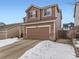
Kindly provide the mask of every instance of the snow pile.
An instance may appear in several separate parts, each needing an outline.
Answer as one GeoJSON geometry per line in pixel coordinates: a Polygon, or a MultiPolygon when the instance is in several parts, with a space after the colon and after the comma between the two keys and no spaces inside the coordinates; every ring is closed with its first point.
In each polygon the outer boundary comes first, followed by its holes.
{"type": "Polygon", "coordinates": [[[75,47],[79,47],[79,40],[77,39],[73,39],[73,44],[74,42],[75,47]]]}
{"type": "Polygon", "coordinates": [[[2,47],[13,43],[19,41],[18,38],[10,38],[8,39],[0,40],[0,47],[2,47]]]}
{"type": "Polygon", "coordinates": [[[75,57],[75,53],[73,47],[69,45],[65,44],[56,43],[51,41],[45,40],[47,41],[44,41],[38,44],[33,48],[32,48],[26,52],[25,51],[24,55],[23,55],[18,59],[78,59],[75,57]]]}
{"type": "Polygon", "coordinates": [[[79,41],[76,41],[75,45],[74,43],[75,47],[79,47],[79,41]]]}

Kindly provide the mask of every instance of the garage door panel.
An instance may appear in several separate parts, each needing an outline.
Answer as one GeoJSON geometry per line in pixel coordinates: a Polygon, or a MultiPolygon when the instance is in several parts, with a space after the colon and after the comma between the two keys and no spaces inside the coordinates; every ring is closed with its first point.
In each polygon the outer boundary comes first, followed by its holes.
{"type": "Polygon", "coordinates": [[[36,28],[27,28],[27,38],[34,39],[49,39],[49,27],[40,27],[36,28]]]}

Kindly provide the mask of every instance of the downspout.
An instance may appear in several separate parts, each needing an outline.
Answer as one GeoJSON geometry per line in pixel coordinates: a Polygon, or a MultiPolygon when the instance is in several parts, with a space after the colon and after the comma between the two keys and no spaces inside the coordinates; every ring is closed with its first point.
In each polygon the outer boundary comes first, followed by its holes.
{"type": "Polygon", "coordinates": [[[21,27],[19,25],[19,38],[21,38],[21,27]]]}
{"type": "Polygon", "coordinates": [[[56,39],[56,35],[55,26],[55,21],[54,23],[54,35],[53,39],[55,40],[56,39]]]}

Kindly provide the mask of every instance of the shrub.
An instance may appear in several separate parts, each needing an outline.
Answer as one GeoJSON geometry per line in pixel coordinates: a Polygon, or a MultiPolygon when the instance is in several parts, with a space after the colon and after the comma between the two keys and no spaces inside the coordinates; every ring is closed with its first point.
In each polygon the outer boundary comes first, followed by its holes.
{"type": "Polygon", "coordinates": [[[68,30],[67,36],[70,38],[79,38],[79,26],[77,26],[75,27],[69,31],[68,30]]]}

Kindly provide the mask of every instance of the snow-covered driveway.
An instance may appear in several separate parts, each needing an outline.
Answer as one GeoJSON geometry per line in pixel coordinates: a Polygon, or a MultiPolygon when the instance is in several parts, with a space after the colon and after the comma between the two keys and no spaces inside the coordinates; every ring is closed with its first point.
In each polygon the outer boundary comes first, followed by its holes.
{"type": "Polygon", "coordinates": [[[10,38],[8,39],[0,40],[0,47],[1,47],[14,43],[20,40],[17,39],[19,38],[10,38]]]}
{"type": "Polygon", "coordinates": [[[79,59],[79,58],[76,58],[75,55],[74,48],[72,46],[65,44],[57,43],[46,40],[47,41],[44,41],[38,44],[33,48],[32,48],[23,54],[19,59],[79,59]]]}

